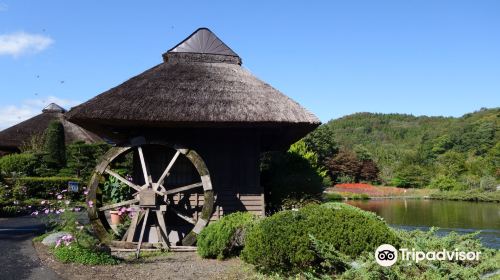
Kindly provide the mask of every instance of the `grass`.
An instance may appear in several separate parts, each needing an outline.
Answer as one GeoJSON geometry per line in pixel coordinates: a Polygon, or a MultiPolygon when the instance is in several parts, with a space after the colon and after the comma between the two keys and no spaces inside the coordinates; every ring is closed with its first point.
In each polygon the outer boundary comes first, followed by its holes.
{"type": "Polygon", "coordinates": [[[52,233],[49,232],[45,233],[41,235],[37,236],[32,239],[33,242],[42,242],[44,238],[51,234],[52,233]]]}
{"type": "Polygon", "coordinates": [[[87,265],[115,265],[120,263],[120,260],[110,255],[103,252],[94,251],[77,245],[78,244],[73,244],[69,246],[62,246],[52,249],[52,253],[57,260],[63,263],[77,263],[87,265]]]}
{"type": "Polygon", "coordinates": [[[369,200],[370,196],[366,194],[362,193],[358,194],[359,193],[345,193],[341,194],[337,193],[325,193],[323,196],[323,200],[327,202],[332,202],[344,200],[369,200]]]}
{"type": "Polygon", "coordinates": [[[491,191],[489,192],[485,191],[473,190],[471,191],[442,191],[436,192],[430,195],[430,199],[443,200],[469,201],[484,202],[493,202],[500,203],[500,191],[491,191]]]}

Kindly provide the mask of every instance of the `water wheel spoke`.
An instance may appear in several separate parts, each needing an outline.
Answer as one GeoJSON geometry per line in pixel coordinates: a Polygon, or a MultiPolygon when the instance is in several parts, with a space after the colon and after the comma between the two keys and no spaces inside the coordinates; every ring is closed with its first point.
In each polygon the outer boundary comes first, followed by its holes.
{"type": "Polygon", "coordinates": [[[141,220],[143,215],[144,215],[143,211],[140,211],[133,216],[130,227],[129,227],[126,240],[128,242],[132,242],[134,237],[137,225],[139,224],[141,220]]]}
{"type": "Polygon", "coordinates": [[[142,188],[138,186],[129,181],[121,176],[117,173],[106,167],[105,172],[106,173],[114,177],[123,183],[136,190],[136,191],[140,191],[141,189],[142,188]]]}
{"type": "Polygon", "coordinates": [[[158,185],[162,185],[166,177],[170,176],[169,175],[170,170],[174,164],[181,152],[179,151],[177,151],[162,174],[157,183],[158,185]]]}
{"type": "Polygon", "coordinates": [[[130,200],[124,201],[108,205],[103,206],[98,209],[99,211],[103,211],[119,207],[127,205],[130,205],[139,202],[139,200],[137,199],[132,199],[130,200]]]}
{"type": "Polygon", "coordinates": [[[202,181],[197,183],[192,184],[185,186],[176,188],[169,190],[164,191],[163,193],[164,195],[168,195],[177,193],[189,190],[200,187],[204,186],[203,185],[202,181]]]}
{"type": "Polygon", "coordinates": [[[137,149],[138,149],[139,156],[143,174],[146,185],[148,186],[152,183],[148,171],[142,147],[139,146],[137,149]]]}
{"type": "MultiPolygon", "coordinates": [[[[166,247],[164,248],[169,248],[168,244],[166,242],[168,239],[168,234],[166,226],[166,223],[163,211],[156,211],[157,220],[159,225],[159,231],[162,236],[162,238],[161,239],[163,240],[162,244],[166,247]]],[[[160,239],[160,234],[159,237],[160,239]]]]}
{"type": "Polygon", "coordinates": [[[146,209],[145,212],[144,220],[142,225],[138,242],[136,252],[136,257],[138,258],[139,256],[142,243],[147,222],[150,210],[151,209],[146,209]]]}
{"type": "Polygon", "coordinates": [[[171,210],[178,216],[189,223],[194,224],[192,225],[196,224],[196,221],[192,218],[187,216],[182,213],[181,213],[177,210],[171,207],[171,210]]]}

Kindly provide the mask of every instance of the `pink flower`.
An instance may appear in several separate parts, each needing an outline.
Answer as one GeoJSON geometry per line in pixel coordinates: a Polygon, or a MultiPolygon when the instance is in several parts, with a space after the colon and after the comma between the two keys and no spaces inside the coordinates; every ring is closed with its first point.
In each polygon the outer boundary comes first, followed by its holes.
{"type": "Polygon", "coordinates": [[[91,209],[92,208],[94,203],[92,202],[94,201],[88,201],[88,205],[91,209]]]}
{"type": "Polygon", "coordinates": [[[79,207],[75,207],[73,210],[73,211],[78,212],[82,209],[79,207]]]}
{"type": "Polygon", "coordinates": [[[60,214],[61,212],[58,210],[55,211],[56,214],[60,214]]]}
{"type": "Polygon", "coordinates": [[[63,236],[56,241],[56,247],[60,246],[63,242],[65,246],[69,246],[70,245],[73,240],[74,242],[74,238],[73,236],[68,234],[63,236]]]}
{"type": "Polygon", "coordinates": [[[36,216],[40,213],[38,211],[35,211],[30,214],[36,216]]]}
{"type": "Polygon", "coordinates": [[[64,197],[60,194],[58,194],[57,197],[58,200],[60,200],[64,197]]]}
{"type": "Polygon", "coordinates": [[[44,213],[47,214],[51,211],[49,209],[45,209],[44,213]]]}
{"type": "Polygon", "coordinates": [[[62,190],[61,193],[67,192],[67,190],[62,190]]]}
{"type": "Polygon", "coordinates": [[[88,191],[84,191],[84,195],[88,195],[88,191]]]}

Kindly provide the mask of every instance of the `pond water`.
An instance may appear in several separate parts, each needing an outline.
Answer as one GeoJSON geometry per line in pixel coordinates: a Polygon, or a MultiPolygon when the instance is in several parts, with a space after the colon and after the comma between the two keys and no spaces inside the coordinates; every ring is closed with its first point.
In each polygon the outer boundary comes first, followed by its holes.
{"type": "Polygon", "coordinates": [[[347,201],[347,203],[365,210],[374,212],[385,219],[392,227],[408,230],[420,229],[421,230],[427,230],[432,226],[440,228],[437,234],[446,234],[452,231],[459,233],[471,233],[477,231],[481,231],[479,237],[485,246],[493,248],[500,249],[500,203],[455,201],[450,201],[419,199],[373,199],[366,201],[347,201]]]}

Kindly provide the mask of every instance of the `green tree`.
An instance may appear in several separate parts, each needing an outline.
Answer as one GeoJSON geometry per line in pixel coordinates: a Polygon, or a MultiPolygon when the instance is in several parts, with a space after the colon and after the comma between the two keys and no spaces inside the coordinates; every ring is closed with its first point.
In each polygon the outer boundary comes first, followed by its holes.
{"type": "Polygon", "coordinates": [[[455,178],[458,178],[461,174],[465,172],[465,159],[464,155],[458,152],[454,151],[449,151],[441,155],[437,159],[437,163],[439,174],[441,174],[455,178]]]}
{"type": "Polygon", "coordinates": [[[425,169],[418,165],[402,165],[396,172],[395,176],[391,183],[393,185],[399,187],[403,187],[407,188],[409,187],[414,188],[418,188],[426,186],[429,182],[429,177],[425,169]]]}
{"type": "Polygon", "coordinates": [[[324,189],[323,178],[318,174],[316,169],[304,158],[296,153],[288,152],[269,152],[263,154],[261,160],[261,183],[266,192],[266,209],[271,212],[280,210],[285,203],[291,204],[295,201],[320,198],[324,189]]]}
{"type": "Polygon", "coordinates": [[[45,141],[44,150],[45,154],[43,158],[49,169],[59,170],[66,165],[66,152],[65,141],[64,128],[61,122],[57,121],[52,121],[49,125],[45,132],[45,141]]]}
{"type": "Polygon", "coordinates": [[[71,170],[72,174],[77,176],[85,178],[89,177],[97,162],[102,155],[109,149],[109,145],[105,143],[89,144],[82,141],[77,141],[67,146],[67,167],[71,170]]]}
{"type": "Polygon", "coordinates": [[[338,151],[338,146],[333,136],[334,134],[333,130],[330,126],[326,125],[322,125],[302,139],[307,146],[307,147],[313,151],[318,155],[318,160],[321,164],[328,158],[330,158],[335,155],[338,151]]]}
{"type": "Polygon", "coordinates": [[[331,186],[332,182],[331,178],[328,174],[328,170],[320,163],[318,155],[314,151],[309,148],[303,140],[300,140],[290,146],[288,153],[296,154],[300,156],[309,162],[312,167],[316,169],[316,173],[323,178],[323,186],[327,187],[331,186]]]}

